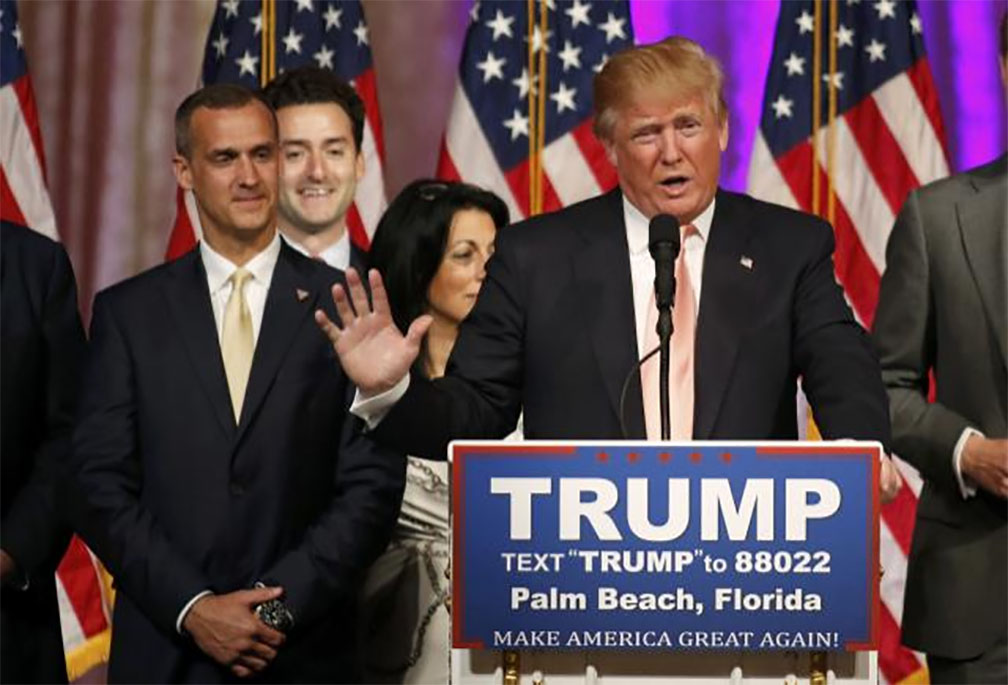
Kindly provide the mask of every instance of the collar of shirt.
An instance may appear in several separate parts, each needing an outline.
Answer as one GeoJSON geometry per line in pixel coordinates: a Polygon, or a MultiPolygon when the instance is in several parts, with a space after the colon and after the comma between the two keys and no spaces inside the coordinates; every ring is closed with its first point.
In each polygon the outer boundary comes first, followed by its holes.
{"type": "MultiPolygon", "coordinates": [[[[341,237],[336,241],[317,255],[320,258],[327,264],[332,267],[345,271],[350,264],[350,257],[351,251],[350,240],[348,231],[344,231],[341,237]]],[[[281,233],[285,242],[303,255],[313,258],[314,257],[304,246],[285,235],[281,233]]]]}
{"type": "MultiPolygon", "coordinates": [[[[631,257],[639,257],[648,250],[649,221],[623,194],[622,198],[624,219],[627,235],[627,243],[631,257]]],[[[708,206],[692,223],[703,242],[706,243],[711,227],[716,201],[716,196],[708,206]]]]}
{"type": "MultiPolygon", "coordinates": [[[[209,246],[205,241],[201,241],[200,246],[201,257],[206,271],[210,293],[213,294],[230,285],[228,281],[238,266],[209,246]]],[[[281,247],[279,231],[276,231],[272,240],[266,248],[256,255],[245,264],[244,268],[252,274],[252,279],[268,291],[274,269],[278,259],[281,247]]]]}

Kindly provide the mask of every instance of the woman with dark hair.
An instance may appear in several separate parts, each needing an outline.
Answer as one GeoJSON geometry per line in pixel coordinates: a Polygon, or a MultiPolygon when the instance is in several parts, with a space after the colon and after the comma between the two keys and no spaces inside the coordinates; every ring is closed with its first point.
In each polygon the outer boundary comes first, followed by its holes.
{"type": "MultiPolygon", "coordinates": [[[[496,232],[508,223],[508,208],[495,194],[464,183],[421,180],[409,184],[391,203],[376,229],[369,256],[370,264],[382,274],[394,322],[405,332],[416,317],[427,313],[433,318],[416,363],[416,371],[432,379],[443,375],[461,323],[472,308],[485,275],[485,264],[492,253],[496,232]]],[[[363,591],[361,611],[363,671],[366,682],[448,683],[449,620],[448,601],[449,524],[448,520],[449,474],[447,462],[409,457],[402,509],[391,544],[371,569],[363,591]]]]}

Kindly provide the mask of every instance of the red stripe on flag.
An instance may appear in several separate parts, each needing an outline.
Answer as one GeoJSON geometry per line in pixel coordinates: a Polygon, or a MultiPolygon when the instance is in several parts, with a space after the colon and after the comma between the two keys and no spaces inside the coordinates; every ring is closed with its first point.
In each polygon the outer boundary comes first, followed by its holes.
{"type": "Polygon", "coordinates": [[[580,125],[574,128],[571,133],[602,191],[607,192],[615,187],[618,182],[616,171],[608,158],[605,148],[595,135],[592,129],[592,120],[588,119],[580,125]]]}
{"type": "Polygon", "coordinates": [[[195,232],[191,224],[185,202],[185,191],[179,187],[176,193],[176,219],[170,237],[165,260],[172,260],[181,256],[195,247],[196,243],[195,232]]]}
{"type": "MultiPolygon", "coordinates": [[[[530,215],[529,192],[529,165],[528,158],[524,160],[504,174],[506,180],[523,215],[527,217],[530,215]]],[[[543,212],[550,212],[564,207],[548,177],[544,173],[543,178],[543,212]]],[[[512,217],[513,222],[518,218],[512,217]]]]}
{"type": "Polygon", "coordinates": [[[912,490],[904,482],[897,494],[896,498],[882,507],[882,517],[891,534],[901,548],[904,556],[908,556],[910,548],[918,501],[912,490]]]}
{"type": "Polygon", "coordinates": [[[844,116],[879,189],[886,199],[893,214],[898,214],[909,192],[920,184],[904,155],[901,147],[892,134],[872,97],[867,97],[849,111],[844,116]]]}
{"type": "Polygon", "coordinates": [[[906,73],[914,88],[941,146],[944,158],[947,160],[951,158],[948,152],[947,141],[936,89],[927,58],[920,58],[906,73]]]}
{"type": "Polygon", "coordinates": [[[543,174],[542,178],[543,182],[543,213],[560,210],[564,206],[556,192],[548,176],[543,174]]]}
{"type": "MultiPolygon", "coordinates": [[[[876,307],[880,278],[872,262],[864,250],[853,224],[841,202],[837,199],[834,231],[836,246],[834,257],[836,274],[859,317],[869,329],[876,307]]],[[[807,212],[811,212],[812,196],[812,180],[808,170],[812,168],[812,145],[807,141],[796,146],[776,160],[781,173],[801,207],[807,212]]],[[[826,176],[820,166],[820,186],[825,202],[826,176]]]]}
{"type": "Polygon", "coordinates": [[[450,181],[461,181],[461,176],[452,159],[448,151],[445,137],[442,137],[436,175],[437,178],[450,181]]]}
{"type": "Polygon", "coordinates": [[[45,160],[44,147],[42,140],[37,109],[31,81],[27,73],[26,73],[11,84],[19,102],[23,117],[30,135],[43,176],[43,180],[47,183],[47,173],[45,160]]]}
{"type": "Polygon", "coordinates": [[[884,604],[879,613],[881,622],[879,654],[879,667],[888,682],[896,683],[913,673],[921,668],[921,664],[915,654],[900,644],[900,626],[884,604]]]}
{"type": "Polygon", "coordinates": [[[27,222],[8,183],[5,170],[0,166],[0,219],[6,220],[23,226],[28,227],[27,222]]]}
{"type": "Polygon", "coordinates": [[[379,158],[384,161],[385,157],[382,124],[377,95],[375,73],[373,67],[361,73],[355,81],[355,87],[365,106],[365,115],[374,139],[379,158]]]}
{"type": "Polygon", "coordinates": [[[351,204],[347,213],[347,226],[351,241],[358,247],[363,250],[368,251],[370,244],[370,240],[366,231],[362,220],[355,204],[351,204]]]}
{"type": "Polygon", "coordinates": [[[57,573],[62,581],[67,596],[80,624],[85,637],[89,638],[103,631],[108,627],[102,605],[101,582],[86,546],[75,534],[66,552],[57,569],[57,573]]]}

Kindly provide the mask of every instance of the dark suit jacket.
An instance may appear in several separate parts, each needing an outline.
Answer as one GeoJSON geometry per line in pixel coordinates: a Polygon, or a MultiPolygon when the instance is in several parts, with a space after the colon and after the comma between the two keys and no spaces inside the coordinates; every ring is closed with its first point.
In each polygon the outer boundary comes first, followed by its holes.
{"type": "Polygon", "coordinates": [[[366,280],[366,271],[368,267],[368,254],[351,241],[349,266],[353,267],[366,280]]]}
{"type": "Polygon", "coordinates": [[[2,681],[7,682],[37,682],[67,681],[53,574],[69,542],[70,532],[59,492],[69,450],[74,404],[85,350],[84,333],[78,312],[75,281],[68,256],[60,245],[30,229],[3,221],[0,237],[0,339],[0,415],[3,424],[0,428],[2,535],[0,546],[12,556],[29,585],[25,592],[8,586],[2,590],[2,681]]]}
{"type": "MultiPolygon", "coordinates": [[[[619,439],[621,434],[619,409],[622,384],[638,359],[631,280],[621,195],[617,190],[558,212],[537,217],[502,230],[476,305],[462,327],[444,379],[431,384],[413,376],[407,393],[378,426],[379,437],[423,456],[443,459],[448,440],[459,437],[500,437],[512,430],[523,407],[525,437],[559,439],[619,439]]],[[[833,234],[827,224],[811,216],[720,190],[705,253],[696,343],[694,433],[696,439],[796,438],[795,380],[800,374],[824,436],[889,440],[885,395],[870,342],[847,308],[833,274],[833,234]],[[739,263],[744,255],[752,260],[751,270],[739,263]]],[[[632,375],[624,413],[630,439],[646,436],[639,374],[632,375]]]]}
{"type": "Polygon", "coordinates": [[[898,217],[887,247],[887,268],[883,276],[874,333],[889,394],[894,450],[918,469],[924,479],[910,555],[902,626],[906,645],[946,658],[970,659],[1005,638],[1008,621],[1007,502],[981,489],[976,497],[964,501],[954,474],[953,455],[955,445],[967,425],[994,439],[1008,437],[1008,387],[1006,330],[1008,239],[1006,235],[1006,157],[969,172],[936,182],[911,193],[898,217]],[[935,370],[936,402],[927,403],[929,369],[935,370]]]}
{"type": "Polygon", "coordinates": [[[80,524],[85,538],[110,569],[118,585],[109,676],[113,681],[212,682],[229,677],[175,630],[175,620],[185,604],[204,588],[223,593],[249,587],[261,579],[283,586],[296,626],[262,680],[303,682],[352,680],[352,606],[362,573],[387,544],[397,514],[404,483],[404,457],[375,447],[346,412],[353,390],[311,315],[316,307],[331,309],[330,285],[344,275],[283,245],[271,281],[239,425],[235,426],[203,265],[198,250],[99,293],[95,301],[92,329],[93,346],[73,449],[81,506],[80,524]]]}

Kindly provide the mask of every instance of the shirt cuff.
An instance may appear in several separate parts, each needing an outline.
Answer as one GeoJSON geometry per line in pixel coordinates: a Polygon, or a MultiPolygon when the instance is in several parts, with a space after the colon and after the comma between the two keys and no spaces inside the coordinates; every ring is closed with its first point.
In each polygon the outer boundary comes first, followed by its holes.
{"type": "Polygon", "coordinates": [[[196,595],[187,602],[179,613],[175,624],[176,630],[180,635],[183,634],[183,623],[186,616],[191,609],[198,600],[206,596],[214,594],[211,590],[204,590],[196,595]]]}
{"type": "Polygon", "coordinates": [[[350,413],[364,421],[368,429],[374,429],[385,417],[394,405],[404,396],[410,384],[410,376],[408,372],[398,383],[388,390],[373,396],[365,398],[358,389],[355,394],[353,402],[350,408],[350,413]]]}
{"type": "Polygon", "coordinates": [[[975,484],[971,482],[969,478],[962,473],[961,466],[962,455],[967,441],[971,436],[975,435],[982,438],[984,435],[972,427],[966,427],[963,431],[955,445],[953,453],[953,469],[962,497],[967,499],[976,495],[977,489],[975,484]]]}

